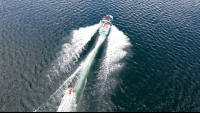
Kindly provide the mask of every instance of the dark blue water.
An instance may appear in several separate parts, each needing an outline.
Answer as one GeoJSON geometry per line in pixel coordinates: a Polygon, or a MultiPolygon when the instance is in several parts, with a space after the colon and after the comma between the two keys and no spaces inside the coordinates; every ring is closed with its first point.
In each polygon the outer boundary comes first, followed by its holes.
{"type": "MultiPolygon", "coordinates": [[[[178,111],[191,111],[195,112],[200,111],[200,26],[200,0],[180,0],[176,1],[172,0],[167,1],[163,0],[127,0],[123,1],[119,0],[100,1],[94,0],[23,0],[19,1],[7,0],[0,0],[0,101],[0,111],[56,111],[62,98],[53,95],[59,88],[79,67],[82,62],[86,59],[98,38],[97,32],[98,28],[98,24],[102,17],[109,14],[115,18],[109,35],[99,49],[92,63],[92,66],[87,75],[87,80],[76,107],[76,111],[116,111],[120,112],[153,111],[162,111],[167,112],[178,111]],[[54,101],[50,100],[54,97],[54,101]],[[44,109],[40,109],[42,105],[44,109]]],[[[70,83],[72,86],[77,83],[72,80],[70,83]]]]}

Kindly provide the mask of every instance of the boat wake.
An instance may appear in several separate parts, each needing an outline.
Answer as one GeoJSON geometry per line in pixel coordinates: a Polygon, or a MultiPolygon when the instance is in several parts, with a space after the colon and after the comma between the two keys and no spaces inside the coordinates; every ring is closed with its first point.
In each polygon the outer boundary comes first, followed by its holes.
{"type": "MultiPolygon", "coordinates": [[[[58,88],[54,94],[50,96],[46,103],[45,103],[36,110],[35,109],[36,112],[40,111],[44,112],[49,111],[77,111],[77,105],[81,105],[83,103],[81,98],[82,98],[83,93],[85,86],[87,82],[87,76],[90,69],[93,61],[98,52],[98,50],[107,37],[105,36],[98,35],[96,44],[92,50],[87,56],[85,60],[83,60],[74,73],[69,76],[65,82],[58,88]],[[74,87],[76,94],[74,97],[68,97],[64,96],[65,92],[68,87],[74,87]],[[64,107],[64,106],[68,106],[69,107],[64,107]]],[[[109,36],[107,38],[108,42],[108,46],[106,51],[106,55],[101,65],[101,69],[97,77],[97,81],[99,82],[96,83],[101,84],[94,87],[98,89],[97,93],[99,91],[105,90],[105,88],[103,88],[109,85],[114,85],[112,84],[107,84],[110,83],[110,79],[108,80],[110,73],[115,71],[121,68],[123,65],[122,63],[118,63],[118,61],[124,57],[127,53],[127,52],[123,50],[126,47],[130,46],[130,43],[128,38],[120,31],[114,26],[112,26],[109,36]]],[[[80,36],[75,35],[77,33],[75,33],[72,40],[70,44],[64,44],[63,47],[64,48],[61,53],[61,56],[58,58],[59,64],[61,71],[70,71],[70,69],[68,69],[70,63],[73,63],[73,61],[71,57],[75,56],[78,58],[80,52],[90,39],[92,35],[92,32],[90,38],[86,37],[78,38],[76,38],[80,36]],[[73,50],[68,50],[69,48],[73,48],[73,50]],[[71,52],[70,56],[67,55],[71,52]],[[63,61],[64,63],[60,62],[63,61]]],[[[106,100],[101,97],[102,96],[97,95],[98,98],[99,96],[102,100],[102,102],[106,100]]],[[[101,101],[99,99],[96,104],[100,105],[101,101]]],[[[84,31],[86,32],[90,32],[89,28],[88,31],[84,31]]],[[[98,30],[94,29],[92,30],[96,31],[98,30]]],[[[80,33],[77,31],[73,31],[78,33],[80,33]]],[[[106,88],[107,89],[109,90],[109,88],[106,88]]],[[[53,78],[53,76],[50,77],[53,78]]],[[[98,93],[101,94],[103,93],[98,93]]]]}
{"type": "MultiPolygon", "coordinates": [[[[60,111],[74,111],[76,110],[75,106],[76,108],[77,102],[81,101],[80,100],[80,96],[81,98],[82,93],[84,90],[85,85],[87,81],[87,78],[86,78],[91,67],[93,60],[94,62],[94,57],[95,57],[99,48],[106,38],[106,36],[99,36],[98,39],[97,43],[94,48],[87,57],[86,60],[81,63],[81,65],[73,75],[69,77],[75,78],[73,77],[77,76],[75,77],[79,79],[76,82],[75,87],[76,97],[73,98],[79,97],[79,99],[76,99],[76,104],[74,101],[70,103],[68,103],[72,100],[69,98],[65,98],[64,96],[63,100],[62,98],[63,104],[62,101],[59,107],[60,108],[64,108],[62,109],[57,110],[60,111]],[[63,107],[61,106],[69,106],[67,107],[63,107]],[[79,74],[76,73],[80,72],[79,73],[79,74]],[[70,108],[70,109],[67,108],[71,107],[70,108]]],[[[62,85],[65,85],[67,81],[62,85]]]]}
{"type": "Polygon", "coordinates": [[[63,97],[60,105],[57,111],[58,112],[67,112],[74,111],[74,109],[76,106],[76,95],[70,96],[64,95],[64,97],[63,97]]]}
{"type": "Polygon", "coordinates": [[[113,25],[109,34],[106,41],[107,41],[107,46],[104,50],[105,54],[103,58],[101,59],[103,59],[98,66],[98,72],[96,76],[91,79],[92,85],[88,86],[90,88],[87,88],[87,93],[84,93],[81,101],[77,106],[77,111],[104,111],[106,112],[111,111],[115,111],[110,108],[116,108],[116,105],[110,100],[112,100],[112,96],[116,94],[115,93],[116,89],[121,87],[117,87],[118,83],[121,82],[119,75],[120,71],[125,67],[125,63],[121,61],[123,58],[127,57],[129,48],[130,48],[131,44],[128,37],[121,31],[117,29],[117,27],[113,25]]]}
{"type": "MultiPolygon", "coordinates": [[[[63,76],[60,76],[60,73],[66,72],[70,72],[71,71],[71,67],[75,64],[80,56],[81,53],[84,49],[88,42],[98,29],[99,28],[99,24],[97,24],[95,25],[84,28],[80,28],[79,30],[74,30],[72,33],[72,39],[70,43],[67,43],[62,46],[62,50],[59,54],[59,56],[55,62],[52,64],[54,65],[52,69],[50,70],[50,74],[46,74],[49,79],[49,81],[55,83],[54,81],[61,78],[58,78],[63,76]]],[[[42,105],[37,109],[33,111],[37,112],[42,111],[42,112],[53,111],[57,111],[59,105],[63,96],[64,96],[65,92],[65,91],[70,85],[73,86],[79,78],[79,77],[84,70],[84,66],[87,66],[87,63],[88,61],[84,62],[83,61],[73,74],[71,74],[63,84],[57,89],[55,93],[51,95],[49,99],[42,105]]]]}
{"type": "Polygon", "coordinates": [[[78,61],[78,58],[80,58],[80,54],[82,53],[85,48],[84,48],[91,39],[91,38],[95,33],[98,30],[100,23],[92,26],[89,26],[85,28],[81,28],[78,30],[74,30],[70,35],[65,38],[70,39],[72,40],[68,43],[62,45],[62,51],[57,54],[58,57],[56,61],[54,63],[53,61],[52,67],[49,74],[47,74],[47,76],[49,79],[49,80],[53,82],[53,80],[58,79],[58,76],[60,76],[60,73],[68,73],[72,70],[72,66],[78,61]]]}

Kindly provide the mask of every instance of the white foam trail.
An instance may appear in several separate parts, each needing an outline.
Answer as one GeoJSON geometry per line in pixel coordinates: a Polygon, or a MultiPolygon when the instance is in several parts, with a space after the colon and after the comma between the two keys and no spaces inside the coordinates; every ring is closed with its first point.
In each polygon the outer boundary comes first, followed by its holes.
{"type": "MultiPolygon", "coordinates": [[[[70,43],[67,43],[62,46],[62,51],[60,52],[60,56],[59,56],[54,64],[53,69],[52,69],[49,71],[54,73],[52,74],[48,74],[47,76],[51,82],[52,81],[53,81],[57,75],[58,78],[60,70],[62,72],[70,71],[71,65],[74,65],[76,61],[72,60],[75,58],[75,59],[79,58],[79,57],[80,52],[85,48],[83,48],[95,33],[99,27],[99,23],[95,25],[84,28],[80,28],[79,30],[74,30],[72,34],[72,39],[70,43]]],[[[84,63],[81,63],[80,65],[74,73],[58,88],[55,93],[51,95],[49,99],[42,105],[37,109],[33,111],[36,111],[34,112],[41,111],[57,111],[57,106],[55,105],[59,105],[61,100],[64,95],[65,90],[67,89],[69,84],[71,83],[74,78],[78,78],[76,76],[81,74],[78,73],[81,73],[83,69],[84,63]]]]}
{"type": "Polygon", "coordinates": [[[122,67],[123,67],[124,64],[122,63],[118,63],[119,61],[127,55],[127,51],[124,50],[124,48],[132,46],[131,45],[131,44],[128,37],[121,31],[120,31],[113,25],[111,29],[110,34],[108,37],[108,45],[105,57],[104,56],[104,60],[102,64],[100,74],[98,76],[99,80],[103,80],[103,84],[102,82],[103,87],[101,88],[103,88],[108,77],[111,72],[114,72],[122,67]]]}
{"type": "MultiPolygon", "coordinates": [[[[76,83],[75,88],[74,86],[76,94],[77,95],[79,95],[77,94],[81,92],[79,92],[81,88],[81,85],[82,87],[84,81],[85,81],[86,76],[88,73],[90,68],[95,56],[96,56],[96,54],[98,50],[98,49],[105,39],[107,37],[103,36],[100,36],[98,40],[96,45],[95,46],[95,47],[90,53],[84,62],[83,61],[80,68],[82,68],[82,70],[81,74],[76,76],[78,78],[79,78],[77,82],[76,83]]],[[[68,106],[74,106],[70,104],[72,103],[69,104],[65,103],[64,103],[64,104],[68,106]]],[[[65,111],[65,109],[59,109],[59,111],[65,111]]],[[[63,106],[62,103],[61,106],[63,106]]],[[[59,108],[61,108],[60,105],[59,108]]],[[[75,75],[74,73],[73,75],[75,75]]]]}
{"type": "MultiPolygon", "coordinates": [[[[123,34],[124,33],[120,31],[114,26],[112,26],[110,34],[108,37],[108,45],[105,58],[103,61],[101,68],[101,71],[100,71],[98,76],[97,76],[99,80],[98,82],[100,82],[100,87],[98,84],[96,88],[98,91],[96,92],[101,91],[98,93],[102,95],[104,94],[102,92],[106,93],[105,92],[104,87],[105,86],[107,85],[107,81],[109,83],[107,79],[109,77],[110,73],[115,71],[121,68],[124,64],[117,62],[119,61],[126,56],[127,52],[123,50],[125,48],[131,45],[127,36],[123,34]]],[[[77,83],[75,86],[75,90],[77,93],[77,94],[82,92],[79,92],[87,75],[89,70],[98,50],[98,49],[105,39],[107,37],[103,36],[101,36],[99,37],[94,49],[92,50],[82,65],[83,66],[83,70],[79,76],[76,77],[80,77],[76,83],[77,83]]],[[[103,99],[98,101],[102,101],[106,102],[105,98],[99,98],[103,99]]],[[[108,84],[111,86],[114,86],[112,85],[108,84]]]]}
{"type": "Polygon", "coordinates": [[[83,85],[84,79],[85,77],[86,79],[86,75],[87,75],[92,63],[94,59],[94,57],[95,57],[99,47],[100,47],[100,46],[104,41],[106,37],[107,36],[101,36],[98,38],[97,45],[96,43],[95,47],[88,56],[84,63],[85,67],[84,65],[85,68],[84,71],[81,75],[75,87],[75,90],[78,91],[80,90],[82,83],[83,85]]]}
{"type": "MultiPolygon", "coordinates": [[[[91,93],[91,95],[95,96],[96,98],[96,99],[92,101],[96,103],[95,104],[94,107],[94,108],[98,111],[102,111],[101,107],[102,108],[108,109],[115,108],[115,105],[109,100],[112,100],[111,96],[108,94],[110,94],[117,88],[117,84],[121,81],[118,81],[119,79],[118,73],[115,73],[119,70],[123,68],[125,64],[122,62],[120,62],[123,58],[127,56],[128,52],[123,49],[128,48],[132,45],[131,44],[128,37],[121,31],[120,31],[114,26],[112,26],[109,36],[107,38],[108,43],[107,44],[106,52],[105,57],[104,57],[102,62],[99,67],[100,71],[99,71],[97,76],[97,80],[95,80],[95,84],[91,93]],[[97,107],[95,107],[95,106],[99,106],[97,107]]],[[[82,100],[82,105],[84,102],[89,100],[82,100]]]]}
{"type": "Polygon", "coordinates": [[[50,97],[47,101],[46,103],[45,103],[37,109],[36,108],[35,112],[40,111],[44,112],[51,111],[57,111],[57,106],[55,105],[59,105],[61,100],[63,97],[65,93],[67,88],[68,88],[69,85],[78,73],[80,71],[81,71],[82,66],[80,66],[63,84],[58,88],[54,94],[50,96],[50,97]]]}
{"type": "MultiPolygon", "coordinates": [[[[108,78],[110,74],[110,73],[115,71],[121,68],[124,64],[117,62],[120,60],[125,56],[126,56],[127,52],[123,50],[125,48],[131,45],[127,36],[123,34],[124,33],[120,31],[114,26],[112,26],[110,33],[110,34],[108,37],[108,45],[105,58],[102,63],[101,67],[101,70],[97,76],[99,81],[98,80],[99,84],[100,85],[96,86],[97,92],[102,90],[104,86],[110,86],[106,84],[108,83],[107,77],[108,78]]],[[[81,64],[73,74],[62,84],[59,88],[48,100],[43,106],[39,107],[36,111],[57,111],[57,109],[59,105],[61,100],[64,95],[65,89],[67,89],[69,84],[71,83],[74,78],[79,78],[75,87],[75,91],[78,92],[80,89],[93,61],[98,49],[102,43],[105,39],[105,37],[100,36],[95,47],[90,53],[84,62],[81,63],[81,64]]],[[[61,68],[65,69],[65,65],[63,64],[64,65],[63,67],[60,61],[61,68]]],[[[100,96],[102,103],[103,101],[105,102],[104,98],[101,98],[100,96]]],[[[71,56],[72,56],[76,54],[72,54],[71,56]]],[[[72,43],[71,47],[73,45],[72,43]]],[[[103,92],[99,93],[102,94],[102,93],[103,92]]]]}
{"type": "Polygon", "coordinates": [[[62,100],[60,105],[57,111],[58,112],[68,112],[72,110],[73,109],[73,105],[74,105],[76,100],[76,96],[75,95],[71,96],[69,96],[65,95],[62,100]]]}
{"type": "Polygon", "coordinates": [[[68,38],[72,38],[70,42],[71,43],[67,43],[63,45],[62,46],[62,51],[56,56],[59,56],[56,61],[52,64],[54,68],[50,69],[50,74],[48,76],[49,80],[53,81],[54,78],[60,75],[59,73],[62,72],[67,72],[67,73],[71,71],[71,68],[78,60],[80,53],[83,51],[84,47],[88,42],[97,30],[98,29],[100,25],[98,24],[94,24],[96,25],[85,27],[87,28],[81,28],[77,30],[74,30],[69,37],[65,37],[68,38]]]}

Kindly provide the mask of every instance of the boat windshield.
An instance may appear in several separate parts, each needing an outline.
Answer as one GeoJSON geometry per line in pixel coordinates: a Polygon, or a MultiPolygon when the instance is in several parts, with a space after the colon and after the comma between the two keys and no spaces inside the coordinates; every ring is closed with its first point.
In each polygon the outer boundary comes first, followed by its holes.
{"type": "Polygon", "coordinates": [[[105,16],[103,19],[103,21],[106,21],[111,22],[112,20],[113,19],[109,16],[105,16]]]}

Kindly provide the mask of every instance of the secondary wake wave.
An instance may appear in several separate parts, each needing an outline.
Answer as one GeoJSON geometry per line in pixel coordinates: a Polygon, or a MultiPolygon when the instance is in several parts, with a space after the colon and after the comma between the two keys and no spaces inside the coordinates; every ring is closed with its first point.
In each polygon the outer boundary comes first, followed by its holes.
{"type": "MultiPolygon", "coordinates": [[[[76,111],[76,105],[80,102],[77,102],[78,98],[80,98],[84,90],[85,85],[87,81],[86,77],[91,67],[91,65],[96,55],[99,48],[106,38],[105,36],[99,36],[96,44],[92,51],[88,54],[87,58],[83,61],[73,74],[68,77],[67,79],[47,101],[46,103],[41,106],[36,110],[34,111],[57,111],[59,105],[62,107],[64,104],[60,104],[61,99],[67,106],[71,106],[70,109],[64,110],[65,111],[76,111]],[[73,86],[75,88],[76,96],[75,98],[74,96],[74,104],[68,103],[71,99],[63,97],[65,92],[65,91],[69,86],[73,86]]],[[[97,106],[101,106],[105,104],[102,103],[107,101],[106,100],[103,96],[100,96],[103,95],[111,88],[108,87],[116,87],[116,83],[110,85],[111,81],[115,80],[115,76],[114,75],[113,79],[109,79],[112,72],[118,70],[124,66],[124,64],[122,63],[118,63],[122,58],[126,56],[127,52],[123,49],[130,46],[131,45],[128,38],[120,31],[114,26],[112,26],[110,33],[110,34],[107,38],[108,44],[106,49],[106,54],[100,68],[101,69],[98,75],[97,76],[97,82],[96,80],[97,85],[95,85],[94,90],[99,89],[95,91],[100,93],[96,93],[101,95],[96,95],[98,100],[96,100],[96,102],[97,106]]],[[[58,59],[61,71],[65,71],[65,70],[69,71],[71,70],[67,70],[68,64],[64,64],[69,62],[69,64],[73,62],[73,60],[69,60],[73,56],[79,57],[80,52],[90,39],[92,35],[92,32],[90,38],[86,37],[85,36],[85,40],[81,38],[80,40],[76,39],[77,34],[73,36],[72,43],[70,44],[65,44],[63,45],[64,49],[62,50],[61,55],[58,59]],[[68,49],[67,47],[72,47],[74,51],[76,53],[73,53],[73,51],[68,49]],[[71,56],[68,56],[68,51],[72,52],[71,53],[71,56]],[[70,57],[69,59],[64,60],[64,59],[70,57]],[[76,50],[78,47],[80,51],[76,50]],[[62,61],[66,62],[64,63],[60,62],[62,61]],[[82,40],[82,42],[78,41],[82,40]]],[[[96,25],[92,27],[97,27],[99,25],[96,25]]],[[[88,31],[84,31],[86,32],[90,32],[89,28],[88,31]]],[[[114,103],[110,103],[111,106],[114,103]]],[[[109,106],[105,106],[103,107],[107,107],[109,106]]],[[[92,31],[96,31],[96,28],[95,30],[92,31]]],[[[78,30],[77,33],[79,33],[78,30]]],[[[58,69],[53,69],[56,70],[58,69]]],[[[96,105],[91,105],[94,106],[96,105]]],[[[102,110],[97,110],[100,111],[102,110]]]]}
{"type": "Polygon", "coordinates": [[[74,30],[71,34],[70,36],[66,37],[67,38],[71,38],[71,39],[70,43],[65,43],[67,44],[62,45],[62,51],[57,55],[58,57],[56,61],[52,64],[54,66],[50,69],[50,73],[46,75],[52,83],[53,81],[53,80],[58,78],[59,75],[60,77],[60,73],[64,73],[65,72],[67,73],[71,71],[72,70],[72,66],[78,61],[78,58],[80,58],[80,54],[84,49],[85,46],[97,30],[99,28],[99,24],[94,24],[96,25],[85,27],[87,28],[81,28],[78,30],[74,30]]]}
{"type": "Polygon", "coordinates": [[[98,72],[97,76],[92,79],[93,83],[96,83],[89,87],[90,88],[87,94],[83,95],[82,101],[80,103],[77,107],[77,111],[91,111],[92,108],[95,111],[102,111],[107,110],[114,111],[110,109],[116,107],[112,101],[111,102],[112,99],[110,94],[114,94],[115,92],[120,79],[119,74],[121,68],[122,70],[125,65],[123,62],[119,62],[125,57],[127,57],[127,53],[128,54],[126,50],[131,47],[131,44],[128,37],[121,31],[118,30],[116,26],[113,25],[110,32],[109,36],[107,38],[107,46],[105,49],[105,55],[102,61],[98,67],[99,72],[98,72]],[[89,98],[93,100],[92,101],[87,99],[89,98]],[[85,104],[90,103],[89,106],[85,104]],[[88,95],[92,95],[90,96],[88,98],[88,95]]]}
{"type": "MultiPolygon", "coordinates": [[[[85,84],[83,84],[85,80],[86,82],[86,77],[88,73],[92,63],[94,59],[94,57],[95,57],[99,47],[100,47],[100,46],[104,41],[106,37],[104,36],[100,36],[98,39],[97,44],[96,44],[94,49],[91,52],[86,59],[82,64],[80,68],[82,68],[83,69],[81,73],[81,74],[76,76],[78,79],[77,83],[76,81],[75,89],[76,95],[79,95],[80,96],[82,92],[80,91],[84,91],[83,85],[84,87],[86,83],[85,81],[85,84]]],[[[58,107],[61,108],[64,104],[69,107],[65,107],[64,109],[60,109],[57,111],[71,111],[69,110],[75,111],[75,108],[72,108],[76,106],[76,104],[75,102],[73,106],[72,103],[69,103],[70,99],[69,101],[68,98],[63,98],[62,101],[66,101],[66,103],[60,103],[62,104],[58,107]],[[64,110],[67,108],[70,107],[71,109],[64,110]]]]}
{"type": "Polygon", "coordinates": [[[76,107],[74,106],[76,103],[75,104],[76,100],[76,95],[70,96],[65,95],[62,100],[60,105],[57,111],[58,112],[68,112],[74,110],[72,109],[76,107]]]}
{"type": "MultiPolygon", "coordinates": [[[[95,33],[99,27],[99,24],[95,24],[97,25],[87,27],[85,28],[81,28],[78,30],[74,30],[72,33],[72,39],[70,43],[67,43],[62,46],[63,50],[59,53],[60,55],[57,59],[53,64],[54,65],[52,69],[50,70],[50,74],[47,75],[48,79],[49,77],[50,82],[52,82],[57,79],[59,79],[60,74],[58,73],[63,72],[68,72],[71,70],[71,66],[75,64],[80,56],[79,56],[82,51],[83,51],[84,47],[95,33]]],[[[78,78],[80,74],[83,70],[84,63],[81,63],[80,65],[73,74],[69,77],[67,79],[56,91],[53,95],[50,96],[46,103],[45,103],[37,109],[34,111],[57,111],[58,105],[60,104],[61,100],[64,95],[65,89],[67,89],[70,84],[75,82],[78,78]]]]}

